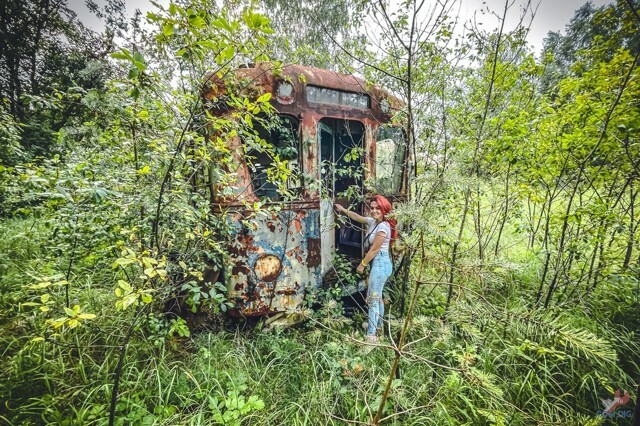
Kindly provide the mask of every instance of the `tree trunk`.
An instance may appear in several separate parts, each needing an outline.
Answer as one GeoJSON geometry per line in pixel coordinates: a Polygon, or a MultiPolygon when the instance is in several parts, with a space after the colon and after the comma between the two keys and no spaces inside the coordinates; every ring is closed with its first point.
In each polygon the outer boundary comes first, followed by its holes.
{"type": "Polygon", "coordinates": [[[505,203],[503,216],[499,226],[498,234],[496,239],[494,254],[497,258],[498,255],[500,242],[504,227],[506,223],[508,218],[509,206],[509,181],[511,166],[510,162],[507,169],[505,185],[505,203]]]}
{"type": "Polygon", "coordinates": [[[474,224],[478,243],[478,253],[480,262],[480,266],[484,264],[484,248],[482,231],[481,214],[480,188],[478,188],[477,198],[475,204],[474,224]]]}
{"type": "Polygon", "coordinates": [[[634,206],[637,194],[637,190],[633,189],[633,181],[630,185],[630,215],[629,234],[625,253],[625,257],[623,263],[623,269],[628,269],[632,256],[635,238],[635,233],[637,229],[635,218],[635,210],[634,206]]]}

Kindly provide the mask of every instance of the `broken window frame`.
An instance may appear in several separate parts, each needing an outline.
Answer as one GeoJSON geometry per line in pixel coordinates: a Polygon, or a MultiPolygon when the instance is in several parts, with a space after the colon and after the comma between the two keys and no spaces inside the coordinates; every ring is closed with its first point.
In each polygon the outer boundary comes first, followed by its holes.
{"type": "Polygon", "coordinates": [[[401,193],[406,163],[407,145],[405,134],[402,128],[391,125],[381,125],[376,131],[375,138],[376,140],[375,173],[373,184],[378,193],[396,194],[401,193]],[[390,132],[392,134],[384,134],[390,132]]]}

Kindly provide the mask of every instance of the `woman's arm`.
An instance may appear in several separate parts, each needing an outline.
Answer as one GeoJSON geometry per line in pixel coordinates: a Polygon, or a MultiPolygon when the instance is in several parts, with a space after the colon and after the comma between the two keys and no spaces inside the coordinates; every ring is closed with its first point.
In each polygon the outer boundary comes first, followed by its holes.
{"type": "Polygon", "coordinates": [[[367,222],[367,218],[345,208],[341,205],[336,203],[337,204],[334,204],[335,209],[340,213],[346,214],[349,218],[360,223],[366,224],[367,222]]]}
{"type": "Polygon", "coordinates": [[[386,231],[380,231],[376,233],[376,234],[373,242],[369,250],[357,268],[357,272],[361,273],[364,271],[364,267],[371,262],[378,252],[382,246],[386,238],[386,231]]]}

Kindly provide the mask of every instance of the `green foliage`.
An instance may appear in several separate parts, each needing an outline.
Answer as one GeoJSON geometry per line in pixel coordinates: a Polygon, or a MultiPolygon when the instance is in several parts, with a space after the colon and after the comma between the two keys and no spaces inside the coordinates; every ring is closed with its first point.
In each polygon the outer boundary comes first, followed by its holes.
{"type": "MultiPolygon", "coordinates": [[[[14,248],[3,249],[3,271],[10,277],[3,292],[2,319],[9,318],[7,328],[20,324],[17,333],[5,336],[9,351],[3,354],[9,368],[2,373],[14,379],[2,390],[3,401],[34,408],[12,409],[11,418],[18,422],[40,412],[45,422],[72,424],[106,418],[111,408],[102,402],[109,400],[116,381],[121,387],[115,412],[120,421],[146,422],[176,413],[175,406],[155,408],[144,403],[147,393],[128,392],[132,385],[127,376],[142,366],[136,357],[119,364],[129,345],[142,343],[148,353],[178,348],[179,341],[191,335],[184,318],[158,319],[171,301],[179,301],[194,312],[204,311],[212,318],[228,308],[224,290],[220,284],[206,281],[202,271],[220,271],[224,263],[222,246],[227,226],[225,219],[210,215],[211,187],[202,184],[204,174],[217,175],[220,185],[227,185],[232,176],[226,168],[235,161],[222,141],[230,134],[253,134],[252,115],[271,111],[268,96],[253,100],[238,92],[229,102],[237,106],[244,120],[217,119],[206,113],[199,94],[205,69],[211,66],[223,76],[242,59],[261,60],[260,46],[271,31],[266,18],[247,9],[239,16],[213,15],[206,2],[185,7],[174,5],[149,16],[149,20],[163,28],[162,33],[147,34],[137,48],[123,47],[111,55],[119,72],[100,90],[76,91],[75,98],[85,109],[80,122],[56,130],[60,147],[69,149],[61,155],[1,168],[2,210],[19,216],[18,228],[36,221],[38,238],[29,246],[23,265],[15,259],[14,248]],[[31,368],[37,368],[39,384],[31,387],[23,379],[31,368]],[[207,129],[216,129],[218,145],[209,143],[207,129]],[[87,375],[94,374],[106,387],[99,388],[87,375]],[[177,16],[176,31],[169,33],[167,25],[177,16]],[[193,61],[214,56],[214,63],[193,61]],[[75,371],[63,380],[67,366],[75,371]],[[156,344],[148,348],[145,334],[156,344]],[[55,387],[59,391],[53,396],[48,392],[55,387]],[[173,49],[180,43],[185,51],[173,49]],[[30,257],[39,248],[37,257],[30,257]]],[[[230,392],[217,409],[230,425],[260,409],[260,399],[230,392]]],[[[18,133],[11,116],[1,116],[5,137],[16,141],[18,133]]],[[[52,100],[43,97],[40,108],[59,111],[65,96],[63,92],[52,100]]],[[[9,144],[2,161],[19,151],[9,144]]],[[[30,234],[24,228],[14,235],[30,234]]]]}
{"type": "MultiPolygon", "coordinates": [[[[87,116],[88,110],[82,100],[88,91],[102,88],[107,77],[108,65],[105,59],[110,41],[107,33],[103,37],[83,27],[65,1],[46,2],[24,1],[5,5],[1,11],[3,27],[0,56],[0,98],[14,122],[19,123],[21,129],[17,138],[22,157],[35,161],[41,157],[48,158],[65,150],[58,138],[58,132],[68,126],[79,126],[87,116]]],[[[13,166],[17,159],[0,149],[0,160],[13,166]]],[[[113,17],[121,15],[123,7],[115,5],[110,12],[113,17]]],[[[111,6],[115,1],[107,1],[111,6]]]]}
{"type": "MultiPolygon", "coordinates": [[[[0,166],[2,163],[9,164],[15,164],[21,153],[20,144],[20,130],[18,124],[7,110],[6,105],[3,104],[0,108],[0,141],[2,142],[0,146],[0,166]]],[[[1,172],[5,172],[6,166],[2,166],[1,172]]]]}
{"type": "Polygon", "coordinates": [[[237,386],[238,389],[230,390],[223,398],[219,399],[213,396],[209,396],[209,407],[213,413],[213,420],[219,424],[235,426],[239,426],[242,420],[246,418],[249,413],[262,410],[265,406],[264,402],[256,396],[252,395],[247,399],[239,393],[246,390],[246,385],[242,386],[237,386]]]}
{"type": "MultiPolygon", "coordinates": [[[[161,6],[147,16],[151,31],[135,22],[130,41],[91,62],[76,49],[84,40],[74,22],[54,14],[62,30],[47,35],[43,63],[56,65],[46,80],[52,90],[31,90],[26,98],[12,97],[0,113],[0,277],[0,419],[12,424],[107,424],[116,376],[119,387],[114,424],[342,424],[352,421],[372,423],[380,407],[381,422],[392,424],[462,425],[601,424],[601,401],[618,389],[632,389],[639,370],[638,257],[638,73],[633,16],[624,4],[593,11],[584,43],[575,41],[578,20],[555,54],[568,47],[564,73],[549,77],[549,57],[538,60],[526,50],[522,28],[507,35],[475,31],[465,40],[455,45],[451,18],[443,12],[429,29],[415,26],[410,1],[400,11],[386,11],[381,3],[360,3],[357,10],[395,26],[375,46],[350,33],[340,40],[361,59],[375,65],[362,73],[408,99],[395,120],[406,127],[413,162],[413,197],[395,206],[410,264],[403,295],[397,287],[382,345],[362,347],[361,317],[345,318],[339,301],[361,281],[348,259],[335,257],[335,283],[307,295],[306,326],[295,329],[234,327],[233,333],[216,327],[229,305],[216,275],[225,267],[226,219],[210,214],[211,196],[241,191],[234,175],[237,158],[225,141],[240,136],[248,156],[264,154],[274,161],[265,174],[285,200],[298,196],[291,184],[300,172],[291,165],[293,138],[272,147],[259,129],[278,131],[269,94],[248,94],[229,72],[240,64],[265,60],[266,52],[326,64],[345,58],[325,56],[327,32],[314,21],[320,13],[337,35],[356,24],[341,2],[311,11],[292,3],[290,19],[314,16],[298,27],[283,19],[269,19],[250,7],[225,9],[207,0],[161,6]],[[232,113],[221,117],[206,112],[200,96],[205,72],[224,80],[231,92],[211,102],[230,106],[232,113]],[[206,316],[208,328],[196,331],[186,310],[206,316]],[[399,373],[383,398],[395,355],[399,357],[399,373]],[[403,348],[396,343],[407,314],[411,315],[403,348]],[[59,33],[71,36],[58,57],[50,56],[64,39],[59,33]],[[448,60],[449,55],[467,55],[463,65],[448,60]],[[183,316],[166,310],[179,305],[183,316]],[[21,116],[29,105],[34,116],[21,116]],[[302,39],[287,39],[292,30],[302,39]]],[[[346,152],[343,176],[361,177],[361,151],[346,152]]],[[[31,27],[38,14],[26,16],[30,2],[12,7],[31,27]]],[[[247,223],[264,208],[264,202],[254,202],[247,223]]],[[[362,195],[353,187],[342,195],[356,201],[362,195]]],[[[281,7],[268,12],[280,18],[281,7]]]]}
{"type": "Polygon", "coordinates": [[[226,300],[226,287],[222,284],[218,282],[213,284],[205,283],[204,287],[198,281],[188,281],[180,287],[185,293],[186,298],[185,302],[190,308],[193,313],[197,313],[199,309],[208,312],[216,314],[220,312],[227,312],[228,308],[233,305],[226,300]]]}
{"type": "Polygon", "coordinates": [[[609,62],[617,50],[623,48],[633,55],[640,50],[640,38],[636,30],[637,24],[633,11],[629,8],[629,4],[633,5],[634,9],[638,10],[638,2],[631,0],[619,0],[610,4],[597,7],[590,3],[586,3],[575,12],[573,17],[566,27],[566,33],[550,32],[545,40],[544,53],[545,70],[541,80],[543,91],[555,95],[559,81],[570,76],[579,76],[585,68],[590,68],[600,62],[609,62]]]}
{"type": "Polygon", "coordinates": [[[268,47],[270,52],[269,56],[278,60],[283,63],[297,63],[315,67],[348,71],[352,62],[348,56],[334,41],[339,40],[351,48],[362,48],[362,37],[358,36],[357,30],[363,22],[363,3],[355,2],[328,0],[297,1],[265,0],[258,5],[265,15],[269,16],[274,33],[269,42],[268,47]]]}
{"type": "Polygon", "coordinates": [[[354,267],[353,262],[346,256],[339,253],[335,253],[333,259],[332,264],[337,280],[335,286],[330,291],[335,297],[339,297],[345,295],[345,289],[347,289],[357,285],[363,278],[363,276],[356,273],[354,267]]]}

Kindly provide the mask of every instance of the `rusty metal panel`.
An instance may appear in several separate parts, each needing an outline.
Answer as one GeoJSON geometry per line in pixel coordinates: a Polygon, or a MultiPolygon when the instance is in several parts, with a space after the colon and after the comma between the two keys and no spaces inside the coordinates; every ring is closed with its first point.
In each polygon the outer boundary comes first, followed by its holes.
{"type": "Polygon", "coordinates": [[[302,306],[305,288],[318,286],[322,283],[321,266],[320,222],[318,204],[312,206],[297,206],[291,210],[284,210],[268,215],[259,215],[249,221],[245,220],[249,212],[245,211],[238,211],[227,217],[233,229],[233,240],[229,248],[230,258],[226,281],[229,298],[236,304],[237,313],[248,316],[296,310],[302,306]]]}
{"type": "MultiPolygon", "coordinates": [[[[380,122],[389,122],[395,112],[403,108],[403,102],[398,98],[384,89],[371,84],[360,78],[351,75],[299,65],[287,65],[274,72],[275,68],[272,63],[260,63],[252,67],[235,70],[235,76],[248,82],[244,85],[244,92],[257,96],[268,92],[274,94],[274,100],[279,98],[277,87],[281,81],[285,81],[293,86],[291,97],[286,97],[285,103],[279,103],[279,110],[284,113],[290,113],[296,115],[301,109],[308,110],[314,110],[323,116],[330,116],[345,113],[352,119],[363,120],[368,118],[380,122]],[[363,111],[356,108],[340,105],[316,104],[310,105],[307,101],[305,90],[306,85],[311,85],[343,91],[369,95],[371,99],[371,107],[363,111]]],[[[222,78],[214,73],[205,76],[203,97],[208,100],[223,98],[227,93],[227,88],[222,78]]]]}

